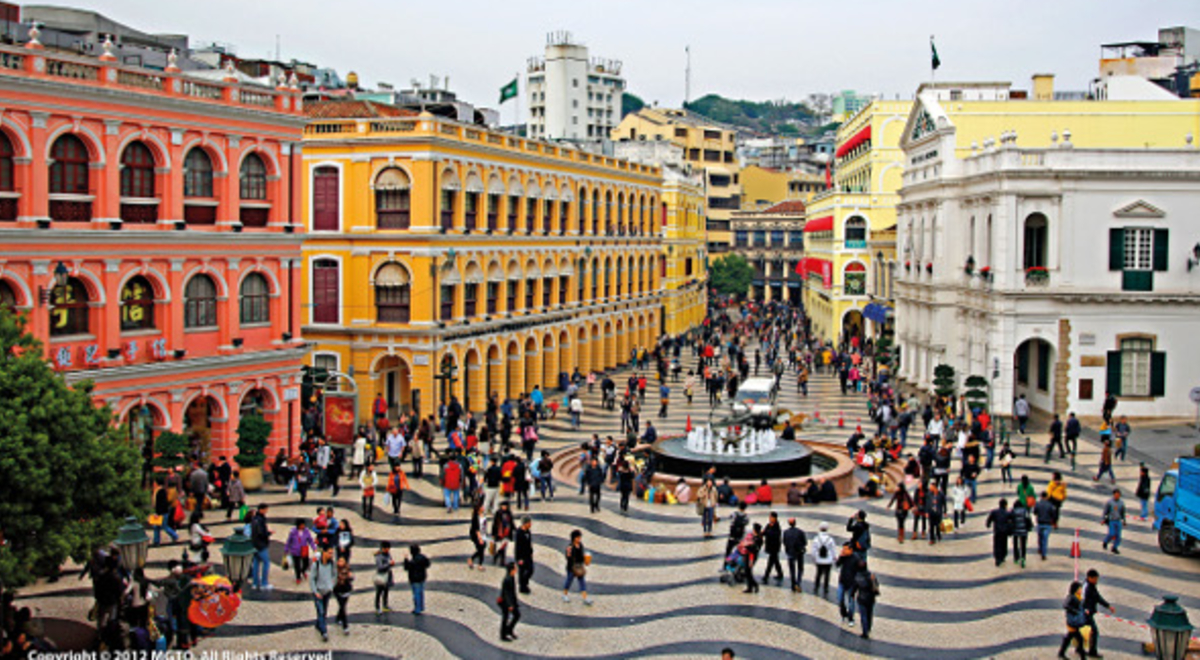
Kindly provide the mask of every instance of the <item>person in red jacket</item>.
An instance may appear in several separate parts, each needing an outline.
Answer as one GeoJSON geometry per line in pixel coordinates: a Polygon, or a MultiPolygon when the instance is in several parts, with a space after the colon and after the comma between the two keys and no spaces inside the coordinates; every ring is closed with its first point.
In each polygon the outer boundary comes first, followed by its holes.
{"type": "Polygon", "coordinates": [[[455,513],[459,507],[460,493],[462,485],[462,467],[457,458],[451,457],[444,465],[442,469],[441,484],[448,513],[455,513]]]}
{"type": "Polygon", "coordinates": [[[760,485],[756,492],[756,499],[758,504],[763,505],[771,505],[773,492],[766,479],[762,479],[760,485]]]}

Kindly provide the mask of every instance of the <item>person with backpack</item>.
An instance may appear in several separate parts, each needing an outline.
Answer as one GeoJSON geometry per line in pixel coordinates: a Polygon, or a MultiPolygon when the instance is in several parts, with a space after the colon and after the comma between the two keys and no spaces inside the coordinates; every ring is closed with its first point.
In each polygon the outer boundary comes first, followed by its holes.
{"type": "Polygon", "coordinates": [[[828,598],[830,574],[836,559],[836,544],[834,540],[828,533],[828,523],[822,522],[819,526],[819,532],[815,538],[812,547],[812,554],[816,571],[816,575],[814,579],[813,593],[815,596],[820,589],[824,597],[828,598]]]}
{"type": "Polygon", "coordinates": [[[394,580],[392,569],[396,563],[390,553],[392,544],[388,541],[382,541],[379,548],[374,555],[374,568],[373,585],[375,589],[375,612],[377,616],[390,611],[388,600],[389,593],[394,580]]]}
{"type": "Polygon", "coordinates": [[[727,557],[738,544],[743,540],[749,520],[748,515],[745,513],[747,506],[745,502],[739,502],[737,510],[733,513],[730,523],[729,535],[725,552],[722,557],[727,557]]]}
{"type": "Polygon", "coordinates": [[[873,612],[877,598],[880,593],[879,585],[876,575],[867,568],[866,562],[860,560],[858,572],[855,577],[856,597],[862,626],[861,638],[869,640],[873,622],[873,612]]]}
{"type": "Polygon", "coordinates": [[[1081,629],[1088,625],[1088,620],[1083,605],[1083,584],[1075,580],[1070,586],[1066,597],[1063,602],[1063,607],[1065,614],[1067,632],[1064,636],[1057,655],[1058,658],[1066,658],[1066,652],[1072,641],[1076,641],[1079,660],[1086,660],[1088,655],[1085,649],[1085,642],[1081,629]]]}
{"type": "Polygon", "coordinates": [[[413,596],[414,608],[412,613],[416,615],[424,614],[424,603],[425,587],[431,562],[421,551],[420,545],[414,543],[410,545],[410,557],[403,560],[403,567],[407,574],[413,596]]]}
{"type": "Polygon", "coordinates": [[[1014,503],[1010,513],[1009,532],[1012,537],[1013,555],[1014,563],[1019,563],[1021,568],[1025,568],[1025,561],[1027,553],[1027,540],[1031,525],[1030,513],[1025,501],[1018,499],[1014,503]]]}

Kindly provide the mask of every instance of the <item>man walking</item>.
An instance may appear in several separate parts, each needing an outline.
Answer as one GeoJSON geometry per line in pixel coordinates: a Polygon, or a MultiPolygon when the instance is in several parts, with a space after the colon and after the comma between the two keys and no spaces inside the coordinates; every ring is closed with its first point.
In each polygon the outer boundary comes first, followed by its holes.
{"type": "Polygon", "coordinates": [[[593,457],[589,462],[584,474],[584,481],[588,488],[588,497],[590,513],[598,513],[600,510],[600,503],[601,489],[604,484],[604,472],[599,466],[597,459],[593,457]]]}
{"type": "Polygon", "coordinates": [[[1119,489],[1114,489],[1111,499],[1106,503],[1103,513],[1103,521],[1109,529],[1103,543],[1104,549],[1108,549],[1110,542],[1112,545],[1111,550],[1113,554],[1119,554],[1119,547],[1126,516],[1126,510],[1125,505],[1121,498],[1121,493],[1119,489]]]}
{"type": "Polygon", "coordinates": [[[1081,425],[1073,412],[1069,413],[1065,428],[1066,444],[1066,448],[1067,452],[1073,455],[1077,455],[1078,443],[1078,439],[1081,433],[1081,425]]]}
{"type": "Polygon", "coordinates": [[[1056,445],[1061,458],[1065,458],[1065,450],[1063,444],[1063,425],[1058,414],[1055,414],[1052,422],[1049,428],[1050,437],[1050,441],[1046,451],[1045,463],[1049,463],[1053,451],[1056,445]]]}
{"type": "Polygon", "coordinates": [[[822,522],[819,526],[819,532],[814,541],[812,552],[816,569],[813,592],[815,596],[820,589],[824,597],[828,598],[830,574],[837,555],[836,545],[832,537],[828,533],[828,523],[822,522]]]}
{"type": "Polygon", "coordinates": [[[271,561],[269,554],[270,538],[270,532],[267,521],[267,513],[269,508],[268,504],[261,504],[251,522],[251,540],[255,550],[252,562],[252,584],[255,589],[272,590],[273,586],[268,582],[268,578],[271,561]]]}
{"type": "Polygon", "coordinates": [[[762,582],[767,583],[773,566],[775,570],[777,583],[782,581],[783,574],[779,556],[782,544],[782,532],[776,511],[769,514],[769,520],[763,532],[764,542],[764,549],[768,558],[762,582]]]}
{"type": "Polygon", "coordinates": [[[808,542],[805,533],[797,527],[795,518],[788,518],[789,528],[782,534],[782,544],[787,557],[792,592],[801,592],[801,587],[804,569],[804,555],[807,549],[808,542]]]}
{"type": "Polygon", "coordinates": [[[422,554],[419,544],[411,544],[410,549],[410,557],[403,560],[403,567],[407,573],[413,596],[414,605],[413,614],[419,615],[424,613],[424,602],[425,584],[430,566],[430,560],[422,554]]]}
{"type": "Polygon", "coordinates": [[[1014,404],[1014,412],[1017,422],[1019,433],[1023,435],[1026,431],[1026,426],[1031,412],[1030,405],[1024,394],[1021,394],[1014,404]]]}
{"type": "Polygon", "coordinates": [[[502,583],[499,604],[502,615],[500,635],[501,641],[512,641],[517,639],[514,630],[521,617],[516,585],[516,575],[519,566],[515,563],[509,563],[506,568],[505,576],[502,583]]]}
{"type": "Polygon", "coordinates": [[[1058,509],[1050,499],[1048,491],[1042,493],[1042,499],[1035,505],[1034,512],[1037,528],[1038,549],[1042,559],[1046,561],[1050,536],[1058,518],[1058,509]]]}
{"type": "Polygon", "coordinates": [[[1094,658],[1102,657],[1098,652],[1098,640],[1100,635],[1095,618],[1098,606],[1106,607],[1111,614],[1115,614],[1115,609],[1100,593],[1098,589],[1099,572],[1094,569],[1089,569],[1086,575],[1086,582],[1084,586],[1083,603],[1084,612],[1087,617],[1087,624],[1093,629],[1090,638],[1088,655],[1094,658]]]}
{"type": "Polygon", "coordinates": [[[520,594],[531,594],[529,583],[534,571],[532,535],[531,531],[532,521],[528,515],[522,518],[521,526],[516,530],[515,543],[515,556],[520,594]]]}

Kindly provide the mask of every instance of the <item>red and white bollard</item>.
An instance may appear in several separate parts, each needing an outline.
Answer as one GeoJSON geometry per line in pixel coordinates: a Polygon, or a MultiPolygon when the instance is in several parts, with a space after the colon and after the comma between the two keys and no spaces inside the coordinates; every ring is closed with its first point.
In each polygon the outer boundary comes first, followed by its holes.
{"type": "Polygon", "coordinates": [[[1070,555],[1074,560],[1074,578],[1077,582],[1079,579],[1079,561],[1081,558],[1081,548],[1079,539],[1080,531],[1077,527],[1075,531],[1075,535],[1070,548],[1070,555]]]}

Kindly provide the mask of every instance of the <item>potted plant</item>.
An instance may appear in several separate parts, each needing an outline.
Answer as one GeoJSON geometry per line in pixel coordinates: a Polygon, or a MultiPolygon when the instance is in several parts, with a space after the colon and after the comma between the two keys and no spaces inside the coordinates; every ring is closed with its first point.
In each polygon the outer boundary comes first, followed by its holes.
{"type": "Polygon", "coordinates": [[[932,274],[933,270],[933,266],[932,262],[928,262],[925,267],[928,274],[932,274]]]}
{"type": "Polygon", "coordinates": [[[979,277],[988,282],[991,278],[991,270],[990,266],[983,266],[979,271],[979,277]]]}
{"type": "Polygon", "coordinates": [[[965,273],[969,276],[973,274],[975,269],[975,260],[973,256],[968,256],[964,268],[965,273]]]}
{"type": "Polygon", "coordinates": [[[169,431],[162,431],[154,441],[154,448],[155,456],[152,461],[152,465],[156,468],[155,476],[158,481],[164,480],[168,474],[177,468],[186,467],[188,463],[188,455],[191,449],[191,445],[187,437],[181,434],[169,431]]]}
{"type": "Polygon", "coordinates": [[[912,264],[911,261],[905,261],[905,270],[907,271],[911,271],[912,264]]]}
{"type": "Polygon", "coordinates": [[[1044,284],[1049,280],[1049,272],[1045,267],[1039,266],[1035,266],[1026,269],[1026,283],[1037,285],[1044,284]]]}
{"type": "Polygon", "coordinates": [[[273,426],[259,414],[254,413],[242,417],[239,422],[237,430],[238,438],[237,442],[238,454],[235,459],[240,467],[242,484],[246,491],[253,491],[260,489],[263,483],[263,474],[262,467],[266,459],[265,452],[273,426]]]}

